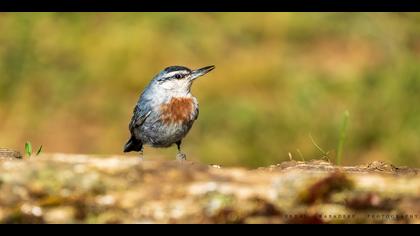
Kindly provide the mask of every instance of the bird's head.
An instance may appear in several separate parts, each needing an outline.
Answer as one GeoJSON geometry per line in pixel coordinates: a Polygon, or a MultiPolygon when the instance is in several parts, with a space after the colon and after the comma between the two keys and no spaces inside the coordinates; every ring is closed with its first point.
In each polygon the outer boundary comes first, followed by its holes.
{"type": "Polygon", "coordinates": [[[183,66],[171,66],[166,68],[157,75],[154,80],[155,86],[161,89],[178,93],[190,93],[191,86],[194,80],[206,74],[215,68],[215,66],[211,66],[207,66],[199,69],[193,70],[183,66]]]}

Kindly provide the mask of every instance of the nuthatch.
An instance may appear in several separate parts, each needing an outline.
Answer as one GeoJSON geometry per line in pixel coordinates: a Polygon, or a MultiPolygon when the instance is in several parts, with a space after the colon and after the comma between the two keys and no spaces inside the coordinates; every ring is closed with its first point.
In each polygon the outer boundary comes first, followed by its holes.
{"type": "Polygon", "coordinates": [[[124,147],[124,152],[136,151],[140,153],[142,159],[143,157],[143,145],[149,145],[153,147],[168,147],[176,143],[178,149],[177,160],[186,160],[186,155],[181,152],[181,144],[182,140],[187,134],[198,117],[199,112],[198,101],[191,93],[191,85],[195,79],[206,74],[215,68],[215,66],[208,66],[196,70],[192,70],[183,66],[171,66],[166,68],[157,75],[152,80],[142,93],[134,109],[132,118],[129,127],[131,137],[124,147]]]}

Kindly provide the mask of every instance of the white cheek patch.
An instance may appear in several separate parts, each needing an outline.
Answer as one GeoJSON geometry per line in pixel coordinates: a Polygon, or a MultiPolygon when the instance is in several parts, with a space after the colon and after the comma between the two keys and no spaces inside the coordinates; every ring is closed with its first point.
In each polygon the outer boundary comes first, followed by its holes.
{"type": "Polygon", "coordinates": [[[178,87],[176,81],[164,81],[161,85],[161,87],[167,90],[171,90],[178,87]]]}
{"type": "Polygon", "coordinates": [[[184,95],[189,93],[190,89],[190,81],[183,79],[179,80],[171,80],[165,81],[160,84],[160,88],[163,90],[166,95],[177,96],[184,96],[184,95]]]}

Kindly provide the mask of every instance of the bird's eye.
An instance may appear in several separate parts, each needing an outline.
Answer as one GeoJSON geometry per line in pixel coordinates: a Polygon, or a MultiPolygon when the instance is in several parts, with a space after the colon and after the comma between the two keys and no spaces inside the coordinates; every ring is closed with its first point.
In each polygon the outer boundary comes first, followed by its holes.
{"type": "Polygon", "coordinates": [[[181,79],[182,77],[182,75],[178,74],[176,74],[175,77],[177,79],[181,79]]]}

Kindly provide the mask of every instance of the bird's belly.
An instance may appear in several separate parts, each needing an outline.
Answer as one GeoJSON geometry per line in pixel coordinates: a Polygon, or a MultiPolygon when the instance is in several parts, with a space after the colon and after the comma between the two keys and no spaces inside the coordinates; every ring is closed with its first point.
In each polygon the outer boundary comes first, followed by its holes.
{"type": "Polygon", "coordinates": [[[166,124],[162,121],[158,121],[151,125],[143,125],[141,132],[140,131],[141,141],[146,144],[156,147],[167,147],[183,139],[192,127],[193,121],[192,119],[191,121],[183,123],[166,124]]]}

